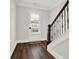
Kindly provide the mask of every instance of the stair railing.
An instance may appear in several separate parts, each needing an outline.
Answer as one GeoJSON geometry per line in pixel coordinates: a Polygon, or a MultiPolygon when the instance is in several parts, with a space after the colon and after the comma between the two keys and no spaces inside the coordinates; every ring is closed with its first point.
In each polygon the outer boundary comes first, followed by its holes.
{"type": "Polygon", "coordinates": [[[69,2],[68,0],[58,14],[52,23],[48,25],[48,34],[47,38],[49,43],[54,40],[55,40],[65,33],[69,28],[69,13],[68,15],[69,11],[69,10],[68,6],[69,2]]]}

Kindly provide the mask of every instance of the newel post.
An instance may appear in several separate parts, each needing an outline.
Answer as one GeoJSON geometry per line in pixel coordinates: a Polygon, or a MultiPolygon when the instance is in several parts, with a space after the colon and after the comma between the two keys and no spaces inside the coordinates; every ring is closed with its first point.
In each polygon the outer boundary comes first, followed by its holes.
{"type": "Polygon", "coordinates": [[[51,33],[50,29],[51,25],[49,23],[48,28],[47,39],[49,44],[51,42],[50,37],[50,31],[51,33]]]}

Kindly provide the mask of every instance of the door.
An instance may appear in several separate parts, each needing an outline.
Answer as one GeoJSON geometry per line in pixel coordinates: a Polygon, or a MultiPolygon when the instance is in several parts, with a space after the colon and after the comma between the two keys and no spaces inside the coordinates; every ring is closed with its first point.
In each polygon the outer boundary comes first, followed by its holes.
{"type": "Polygon", "coordinates": [[[30,35],[29,36],[30,40],[35,41],[37,41],[41,39],[40,36],[41,38],[40,28],[40,24],[39,15],[35,14],[32,14],[31,16],[29,29],[29,33],[30,35]]]}

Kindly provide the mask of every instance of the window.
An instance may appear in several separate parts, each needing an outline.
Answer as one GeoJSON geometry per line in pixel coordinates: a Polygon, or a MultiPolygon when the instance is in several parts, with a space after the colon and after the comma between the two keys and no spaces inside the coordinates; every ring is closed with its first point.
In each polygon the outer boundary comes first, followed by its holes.
{"type": "Polygon", "coordinates": [[[31,25],[31,33],[34,34],[39,34],[40,32],[40,26],[39,22],[40,24],[39,15],[37,14],[31,14],[30,27],[31,25]]]}

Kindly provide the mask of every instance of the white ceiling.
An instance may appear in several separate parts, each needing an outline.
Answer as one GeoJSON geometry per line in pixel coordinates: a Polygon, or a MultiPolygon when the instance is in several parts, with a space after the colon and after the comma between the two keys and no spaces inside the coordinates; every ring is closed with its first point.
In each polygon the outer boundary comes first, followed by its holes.
{"type": "Polygon", "coordinates": [[[47,10],[52,8],[64,0],[16,0],[18,6],[19,5],[28,6],[41,8],[42,9],[46,9],[47,10]]]}

